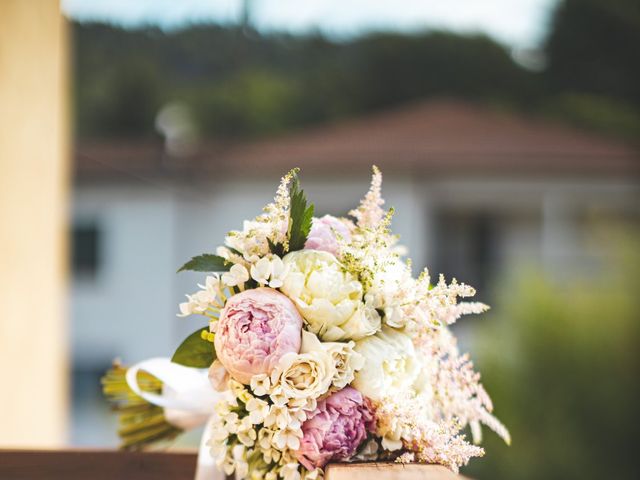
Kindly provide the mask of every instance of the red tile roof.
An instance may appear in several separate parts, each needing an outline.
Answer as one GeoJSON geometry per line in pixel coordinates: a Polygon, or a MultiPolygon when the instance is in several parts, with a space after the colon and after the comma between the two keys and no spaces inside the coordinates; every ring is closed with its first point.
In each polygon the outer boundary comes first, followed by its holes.
{"type": "Polygon", "coordinates": [[[621,142],[543,120],[459,101],[438,100],[414,104],[406,107],[293,133],[282,137],[235,145],[208,144],[201,147],[199,153],[188,158],[174,159],[163,156],[161,144],[106,144],[80,145],[77,151],[77,170],[81,178],[95,176],[182,174],[213,175],[256,174],[281,172],[297,165],[307,172],[323,173],[361,171],[377,163],[386,173],[525,175],[607,175],[624,176],[640,174],[640,151],[621,142]]]}

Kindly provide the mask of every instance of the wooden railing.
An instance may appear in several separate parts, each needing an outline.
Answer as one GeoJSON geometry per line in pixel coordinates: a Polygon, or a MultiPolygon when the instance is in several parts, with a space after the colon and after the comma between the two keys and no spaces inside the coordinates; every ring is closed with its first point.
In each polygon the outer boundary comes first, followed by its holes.
{"type": "MultiPolygon", "coordinates": [[[[114,451],[82,450],[50,451],[0,450],[0,480],[194,480],[196,461],[196,453],[137,453],[114,451]]],[[[372,463],[368,464],[339,464],[329,465],[326,470],[325,480],[465,480],[440,465],[406,465],[390,463],[372,463]]]]}
{"type": "Polygon", "coordinates": [[[196,466],[196,453],[140,453],[113,451],[74,450],[58,451],[0,450],[0,479],[5,480],[193,480],[196,466]]]}

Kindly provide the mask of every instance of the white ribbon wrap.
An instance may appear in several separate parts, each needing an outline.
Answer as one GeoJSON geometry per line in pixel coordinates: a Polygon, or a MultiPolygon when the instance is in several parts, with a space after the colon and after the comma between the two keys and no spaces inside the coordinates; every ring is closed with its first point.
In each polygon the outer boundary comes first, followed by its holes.
{"type": "Polygon", "coordinates": [[[167,421],[178,428],[185,430],[196,428],[204,424],[205,428],[200,444],[196,471],[195,480],[225,480],[225,475],[217,469],[207,444],[211,436],[212,418],[215,404],[221,399],[222,395],[214,390],[208,378],[208,371],[204,369],[190,368],[173,363],[169,358],[153,358],[141,362],[129,368],[126,374],[126,380],[132,391],[150,403],[162,407],[167,421]],[[159,379],[163,384],[162,394],[157,394],[143,391],[138,384],[137,375],[139,371],[144,371],[159,379]]]}

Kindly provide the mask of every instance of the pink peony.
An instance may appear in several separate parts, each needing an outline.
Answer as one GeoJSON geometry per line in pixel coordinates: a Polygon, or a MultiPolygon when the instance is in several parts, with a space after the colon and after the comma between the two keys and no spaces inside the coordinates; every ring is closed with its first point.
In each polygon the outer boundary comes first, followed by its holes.
{"type": "Polygon", "coordinates": [[[316,409],[302,425],[303,435],[299,449],[296,454],[298,460],[308,471],[324,467],[330,460],[347,460],[355,454],[357,449],[367,436],[367,431],[372,431],[374,424],[373,415],[366,400],[358,391],[351,387],[346,387],[323,400],[319,401],[316,409]]]}
{"type": "Polygon", "coordinates": [[[273,289],[267,288],[259,288],[244,291],[230,298],[221,313],[215,336],[215,348],[218,358],[232,377],[241,383],[248,384],[252,376],[258,374],[269,374],[281,357],[288,353],[298,353],[301,345],[302,318],[289,298],[273,289]]]}
{"type": "Polygon", "coordinates": [[[318,250],[327,252],[337,256],[339,249],[338,238],[337,240],[336,233],[346,241],[350,240],[351,236],[350,230],[346,222],[330,215],[326,215],[320,218],[313,218],[312,222],[312,226],[305,244],[305,249],[314,250],[318,250]]]}

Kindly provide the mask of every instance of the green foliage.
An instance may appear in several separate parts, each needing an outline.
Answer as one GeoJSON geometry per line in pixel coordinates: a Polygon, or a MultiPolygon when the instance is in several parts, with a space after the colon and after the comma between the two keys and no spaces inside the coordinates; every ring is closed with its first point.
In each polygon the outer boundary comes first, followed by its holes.
{"type": "Polygon", "coordinates": [[[640,108],[640,63],[637,58],[640,41],[640,3],[636,0],[563,0],[559,4],[553,17],[552,28],[545,47],[549,64],[545,77],[552,92],[577,92],[608,96],[632,103],[636,109],[640,108]]]}
{"type": "Polygon", "coordinates": [[[275,243],[269,239],[267,239],[268,245],[269,245],[269,249],[271,253],[280,257],[282,257],[286,254],[283,243],[275,243]]]}
{"type": "Polygon", "coordinates": [[[189,336],[182,342],[173,355],[171,361],[175,363],[189,367],[200,368],[209,368],[216,358],[215,351],[213,344],[207,340],[203,339],[201,335],[202,331],[207,329],[200,328],[189,336]]]}
{"type": "Polygon", "coordinates": [[[79,137],[154,136],[154,117],[163,104],[178,100],[192,109],[199,134],[208,139],[242,139],[279,134],[309,125],[330,122],[433,97],[456,97],[545,114],[589,128],[632,138],[639,136],[636,120],[640,113],[640,63],[636,59],[640,36],[640,4],[635,0],[561,0],[552,18],[549,35],[543,47],[549,66],[541,72],[530,72],[513,61],[508,48],[483,35],[465,35],[434,31],[407,34],[379,32],[343,41],[333,41],[318,34],[294,35],[278,33],[243,32],[240,28],[197,24],[181,30],[164,31],[156,28],[125,29],[99,24],[73,24],[77,133],[79,137]]]}
{"type": "Polygon", "coordinates": [[[543,112],[549,116],[568,121],[579,127],[594,131],[598,131],[610,134],[616,134],[622,137],[637,141],[640,133],[640,109],[636,110],[627,103],[606,96],[598,95],[571,93],[551,97],[543,106],[543,112]]]}
{"type": "Polygon", "coordinates": [[[637,470],[636,445],[640,414],[637,403],[640,392],[640,297],[636,294],[640,283],[640,237],[636,236],[621,241],[616,248],[618,258],[607,258],[603,274],[585,281],[571,281],[559,286],[536,274],[526,275],[502,291],[512,293],[494,309],[501,315],[478,327],[481,337],[478,367],[483,373],[483,381],[494,401],[497,414],[511,430],[514,444],[506,448],[494,435],[487,435],[487,457],[472,463],[465,473],[474,478],[508,478],[513,480],[635,478],[637,470]]]}
{"type": "Polygon", "coordinates": [[[192,105],[202,130],[212,136],[231,138],[242,136],[255,136],[281,133],[295,122],[295,96],[299,94],[300,87],[296,81],[283,74],[267,70],[258,70],[249,68],[232,75],[231,77],[204,87],[195,89],[188,95],[188,102],[192,105]]]}
{"type": "Polygon", "coordinates": [[[203,254],[194,257],[183,265],[177,272],[187,271],[206,272],[215,272],[228,271],[232,265],[222,257],[214,254],[203,254]]]}
{"type": "Polygon", "coordinates": [[[470,98],[518,102],[524,92],[530,92],[532,75],[515,64],[504,47],[484,36],[466,36],[441,32],[418,33],[409,35],[377,33],[343,42],[332,41],[316,34],[295,36],[254,32],[249,36],[235,28],[210,25],[193,26],[179,31],[164,31],[153,28],[130,30],[98,24],[74,24],[77,117],[80,136],[99,136],[148,135],[153,133],[154,113],[166,102],[179,100],[191,107],[198,122],[198,130],[207,138],[243,138],[278,133],[315,123],[326,122],[434,95],[450,95],[470,98]]]}
{"type": "Polygon", "coordinates": [[[303,249],[311,228],[314,206],[313,204],[307,205],[307,200],[306,195],[300,187],[298,176],[296,174],[292,181],[290,189],[290,196],[291,200],[290,209],[290,220],[288,229],[289,237],[289,251],[295,251],[303,249]]]}

